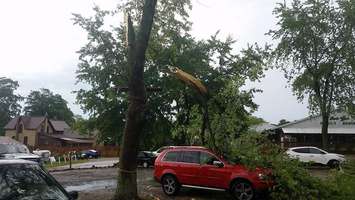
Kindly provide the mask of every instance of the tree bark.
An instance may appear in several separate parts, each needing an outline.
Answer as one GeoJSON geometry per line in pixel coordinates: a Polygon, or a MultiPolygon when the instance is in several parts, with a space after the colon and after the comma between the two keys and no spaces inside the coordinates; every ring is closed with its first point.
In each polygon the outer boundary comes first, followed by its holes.
{"type": "Polygon", "coordinates": [[[326,150],[328,149],[328,134],[329,118],[329,114],[328,116],[325,112],[323,115],[322,113],[322,130],[321,128],[322,134],[322,148],[326,150]]]}
{"type": "MultiPolygon", "coordinates": [[[[319,82],[315,81],[314,84],[313,88],[316,94],[316,96],[319,106],[320,112],[322,119],[321,133],[322,141],[322,148],[326,150],[328,149],[328,133],[329,117],[329,113],[331,112],[327,112],[327,105],[325,97],[326,97],[326,93],[323,93],[323,99],[322,97],[319,82]]],[[[319,80],[319,78],[318,77],[313,75],[314,80],[319,80]]]]}
{"type": "Polygon", "coordinates": [[[203,147],[206,143],[205,138],[205,132],[207,125],[206,113],[204,108],[201,108],[202,106],[201,104],[200,108],[200,112],[202,113],[202,121],[200,135],[201,144],[203,147]]]}
{"type": "Polygon", "coordinates": [[[124,133],[121,146],[119,165],[119,172],[118,183],[114,199],[125,200],[130,200],[139,199],[137,189],[136,159],[138,151],[139,141],[144,122],[144,114],[146,102],[146,89],[145,91],[143,72],[144,74],[145,53],[147,48],[153,21],[155,10],[157,0],[145,0],[143,11],[143,15],[141,21],[136,41],[133,25],[130,16],[128,16],[127,36],[128,58],[128,66],[130,71],[129,76],[129,105],[126,117],[126,121],[124,133]]]}

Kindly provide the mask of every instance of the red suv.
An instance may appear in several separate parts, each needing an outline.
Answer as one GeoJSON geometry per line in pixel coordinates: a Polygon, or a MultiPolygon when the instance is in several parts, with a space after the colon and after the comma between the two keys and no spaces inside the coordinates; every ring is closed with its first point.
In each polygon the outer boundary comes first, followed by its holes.
{"type": "Polygon", "coordinates": [[[245,166],[238,164],[232,164],[218,156],[206,148],[194,146],[181,146],[179,147],[172,147],[162,152],[156,159],[155,164],[154,178],[162,184],[162,188],[165,194],[170,195],[175,195],[179,190],[181,186],[206,189],[220,189],[230,191],[234,198],[240,200],[250,200],[254,198],[256,192],[268,189],[272,184],[269,178],[270,172],[269,170],[256,169],[257,170],[248,170],[245,166]]]}

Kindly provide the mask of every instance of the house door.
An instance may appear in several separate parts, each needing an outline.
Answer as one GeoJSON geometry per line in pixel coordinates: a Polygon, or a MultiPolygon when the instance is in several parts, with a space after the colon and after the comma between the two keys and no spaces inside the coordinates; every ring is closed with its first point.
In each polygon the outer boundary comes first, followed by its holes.
{"type": "Polygon", "coordinates": [[[27,147],[28,141],[28,137],[26,136],[24,136],[24,140],[23,142],[27,147]]]}

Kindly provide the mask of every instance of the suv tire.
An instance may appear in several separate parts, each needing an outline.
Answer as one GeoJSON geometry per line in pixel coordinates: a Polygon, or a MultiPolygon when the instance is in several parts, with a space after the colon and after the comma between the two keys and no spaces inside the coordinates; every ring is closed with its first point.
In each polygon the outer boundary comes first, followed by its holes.
{"type": "Polygon", "coordinates": [[[340,164],[341,163],[337,160],[330,160],[327,165],[331,168],[338,168],[340,164]]]}
{"type": "Polygon", "coordinates": [[[165,194],[169,196],[171,196],[175,195],[179,192],[180,188],[180,185],[177,180],[173,175],[167,174],[169,175],[164,175],[161,182],[162,188],[165,194]]]}
{"type": "Polygon", "coordinates": [[[237,179],[232,183],[231,188],[230,190],[232,195],[235,200],[251,200],[255,199],[255,193],[254,189],[252,185],[249,181],[241,179],[237,179]]]}

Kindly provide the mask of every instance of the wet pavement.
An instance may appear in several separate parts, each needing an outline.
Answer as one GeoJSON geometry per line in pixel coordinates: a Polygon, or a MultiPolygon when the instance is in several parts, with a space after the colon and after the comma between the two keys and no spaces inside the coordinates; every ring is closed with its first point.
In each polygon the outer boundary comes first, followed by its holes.
{"type": "MultiPolygon", "coordinates": [[[[79,191],[79,200],[94,200],[101,199],[103,200],[112,198],[117,185],[116,180],[118,172],[117,168],[96,168],[92,169],[88,169],[72,170],[52,172],[50,173],[69,191],[79,191]]],[[[228,193],[224,192],[213,191],[183,188],[177,197],[169,197],[164,194],[159,183],[155,182],[153,178],[153,168],[146,169],[142,168],[137,169],[138,185],[138,191],[141,196],[150,197],[161,200],[192,200],[190,199],[199,200],[231,199],[228,193]]]]}
{"type": "MultiPolygon", "coordinates": [[[[79,200],[95,200],[99,199],[103,200],[112,198],[117,185],[116,180],[118,173],[117,168],[95,168],[91,169],[87,169],[73,170],[50,172],[68,191],[79,191],[79,200]]],[[[155,182],[153,178],[153,168],[146,169],[142,168],[137,169],[138,185],[138,191],[141,196],[148,196],[154,199],[165,200],[200,200],[231,199],[230,195],[225,192],[183,188],[176,197],[169,197],[164,194],[159,183],[155,182]]],[[[309,170],[312,175],[322,178],[326,178],[330,174],[330,170],[326,168],[314,168],[309,170]]]]}
{"type": "Polygon", "coordinates": [[[82,182],[79,184],[75,185],[72,184],[64,185],[65,189],[69,192],[74,191],[82,192],[87,191],[99,190],[106,189],[115,189],[117,184],[117,180],[113,179],[109,180],[104,180],[92,181],[82,182]]]}

